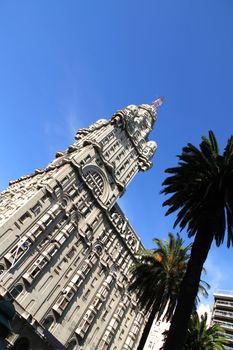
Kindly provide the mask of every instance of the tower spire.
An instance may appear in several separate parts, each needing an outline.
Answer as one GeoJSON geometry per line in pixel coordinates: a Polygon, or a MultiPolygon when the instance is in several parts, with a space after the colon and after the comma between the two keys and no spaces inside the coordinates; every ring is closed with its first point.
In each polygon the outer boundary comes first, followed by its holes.
{"type": "Polygon", "coordinates": [[[163,101],[164,101],[164,97],[162,96],[161,96],[155,100],[151,103],[151,105],[155,110],[162,105],[163,101]]]}

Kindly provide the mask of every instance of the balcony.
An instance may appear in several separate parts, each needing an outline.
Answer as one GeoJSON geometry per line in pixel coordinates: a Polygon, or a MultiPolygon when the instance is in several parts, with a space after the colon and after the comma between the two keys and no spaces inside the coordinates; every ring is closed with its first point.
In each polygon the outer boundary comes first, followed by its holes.
{"type": "Polygon", "coordinates": [[[228,330],[233,331],[233,323],[228,322],[224,321],[216,321],[216,320],[214,321],[220,323],[221,326],[225,329],[230,329],[228,330]]]}
{"type": "Polygon", "coordinates": [[[217,316],[217,317],[226,318],[233,321],[233,312],[228,311],[218,310],[216,309],[214,313],[214,317],[217,316]]]}

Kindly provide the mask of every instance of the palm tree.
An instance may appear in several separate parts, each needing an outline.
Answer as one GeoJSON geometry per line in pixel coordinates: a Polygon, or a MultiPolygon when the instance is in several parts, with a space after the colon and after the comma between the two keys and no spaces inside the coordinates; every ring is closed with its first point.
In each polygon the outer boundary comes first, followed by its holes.
{"type": "Polygon", "coordinates": [[[162,192],[171,196],[162,204],[169,206],[166,216],[178,210],[178,212],[174,227],[178,225],[182,231],[186,226],[189,237],[195,236],[194,242],[192,246],[191,255],[183,281],[181,286],[176,309],[172,321],[170,329],[165,346],[165,350],[182,350],[184,345],[189,322],[198,288],[203,267],[213,240],[215,240],[218,247],[223,243],[225,236],[225,232],[227,232],[227,246],[233,245],[233,136],[229,139],[222,155],[219,152],[217,141],[212,131],[209,131],[209,138],[203,137],[199,149],[189,143],[183,150],[182,154],[178,156],[179,162],[177,167],[167,169],[166,172],[172,174],[163,183],[164,187],[162,192]]]}
{"type": "Polygon", "coordinates": [[[154,242],[157,248],[148,250],[146,249],[142,250],[140,254],[140,261],[131,268],[132,277],[132,281],[129,286],[129,292],[135,292],[138,300],[139,307],[145,310],[145,312],[149,314],[149,317],[139,344],[138,349],[139,350],[143,349],[146,340],[153,322],[155,319],[159,319],[163,315],[164,319],[169,320],[173,314],[176,303],[181,280],[182,280],[187,266],[191,244],[183,248],[183,241],[179,235],[175,238],[173,234],[169,234],[169,239],[165,240],[153,239],[154,242]]]}
{"type": "Polygon", "coordinates": [[[224,332],[223,328],[217,323],[210,326],[207,323],[207,313],[206,313],[200,317],[197,312],[194,312],[191,317],[188,330],[187,337],[184,348],[184,350],[224,350],[225,348],[224,344],[227,340],[226,336],[222,335],[224,332]]]}

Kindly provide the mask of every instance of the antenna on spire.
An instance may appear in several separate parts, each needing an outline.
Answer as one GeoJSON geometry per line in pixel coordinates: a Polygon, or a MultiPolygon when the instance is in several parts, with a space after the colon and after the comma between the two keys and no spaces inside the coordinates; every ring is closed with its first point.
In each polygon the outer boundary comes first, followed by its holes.
{"type": "Polygon", "coordinates": [[[164,101],[164,97],[162,96],[156,99],[156,100],[151,103],[151,105],[155,110],[162,105],[163,101],[164,101]]]}

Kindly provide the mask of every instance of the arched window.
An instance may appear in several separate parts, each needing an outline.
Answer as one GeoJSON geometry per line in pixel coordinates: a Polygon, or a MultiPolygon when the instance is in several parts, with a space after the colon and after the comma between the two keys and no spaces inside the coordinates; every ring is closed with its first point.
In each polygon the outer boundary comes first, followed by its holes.
{"type": "Polygon", "coordinates": [[[23,290],[24,289],[22,284],[17,284],[17,285],[13,287],[10,291],[11,296],[15,299],[20,295],[23,290]]]}
{"type": "Polygon", "coordinates": [[[104,173],[100,168],[94,165],[88,165],[83,168],[83,176],[89,186],[93,191],[96,196],[103,202],[107,200],[109,193],[108,182],[104,173]]]}
{"type": "Polygon", "coordinates": [[[101,255],[103,250],[103,248],[101,244],[98,243],[94,245],[93,250],[95,252],[99,255],[101,255]]]}
{"type": "Polygon", "coordinates": [[[22,338],[18,338],[14,344],[12,348],[12,350],[29,350],[30,348],[30,344],[29,340],[25,337],[20,337],[22,338]]]}
{"type": "Polygon", "coordinates": [[[72,339],[68,345],[67,350],[75,350],[76,348],[76,346],[77,344],[75,339],[73,339],[73,341],[72,339]]]}
{"type": "Polygon", "coordinates": [[[54,319],[51,315],[47,317],[43,322],[43,324],[44,328],[49,329],[54,322],[54,319]]]}

